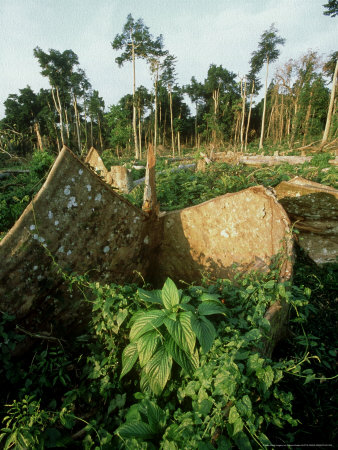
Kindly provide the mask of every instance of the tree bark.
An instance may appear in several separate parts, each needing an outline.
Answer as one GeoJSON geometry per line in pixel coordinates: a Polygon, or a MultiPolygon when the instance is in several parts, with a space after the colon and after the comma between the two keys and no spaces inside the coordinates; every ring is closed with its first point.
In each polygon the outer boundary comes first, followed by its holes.
{"type": "Polygon", "coordinates": [[[268,72],[269,64],[269,58],[267,58],[266,65],[266,70],[265,89],[264,102],[263,109],[263,113],[261,129],[261,134],[260,138],[259,149],[263,149],[264,128],[265,120],[266,107],[267,91],[268,72]]]}
{"type": "Polygon", "coordinates": [[[172,98],[171,85],[170,87],[169,85],[169,96],[170,112],[170,116],[171,134],[171,139],[172,155],[174,158],[175,154],[174,135],[173,120],[172,100],[172,98]]]}
{"type": "Polygon", "coordinates": [[[133,75],[133,117],[132,121],[133,125],[134,143],[135,153],[135,158],[138,159],[140,158],[139,152],[138,141],[137,137],[136,116],[135,94],[136,86],[136,82],[135,61],[135,49],[133,39],[132,42],[132,55],[133,75]]]}
{"type": "Polygon", "coordinates": [[[39,125],[36,121],[34,124],[34,128],[37,138],[38,147],[40,151],[41,151],[45,150],[43,148],[42,141],[39,129],[39,125]]]}
{"type": "Polygon", "coordinates": [[[329,106],[327,116],[325,128],[321,144],[321,149],[323,148],[328,139],[331,122],[332,118],[332,114],[334,103],[336,87],[337,82],[338,70],[338,60],[337,58],[335,69],[331,93],[329,106]]]}
{"type": "Polygon", "coordinates": [[[245,151],[247,150],[248,134],[250,123],[252,107],[252,103],[254,90],[255,84],[253,80],[252,88],[250,96],[250,103],[248,116],[247,123],[245,139],[245,151]]]}

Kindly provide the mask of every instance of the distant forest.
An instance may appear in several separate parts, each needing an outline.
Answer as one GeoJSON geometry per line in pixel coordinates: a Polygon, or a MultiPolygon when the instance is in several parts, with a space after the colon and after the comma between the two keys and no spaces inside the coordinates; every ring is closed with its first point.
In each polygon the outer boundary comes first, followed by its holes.
{"type": "MultiPolygon", "coordinates": [[[[0,152],[23,157],[36,149],[57,151],[66,145],[82,156],[92,145],[99,150],[113,149],[117,155],[132,154],[137,160],[144,155],[144,151],[151,143],[157,152],[166,149],[174,154],[181,154],[182,148],[197,148],[207,146],[245,151],[250,143],[254,143],[259,149],[263,149],[264,143],[285,144],[290,148],[304,146],[314,140],[321,140],[323,144],[337,138],[338,128],[336,89],[338,52],[334,51],[326,58],[312,50],[277,67],[271,82],[267,84],[269,65],[278,60],[281,46],[286,42],[273,25],[263,32],[254,52],[248,56],[250,71],[241,77],[221,65],[210,64],[206,77],[201,82],[193,75],[189,84],[181,86],[177,83],[176,58],[165,48],[163,36],[154,37],[141,18],[136,20],[129,14],[121,32],[111,42],[112,54],[118,67],[130,63],[132,92],[123,96],[117,103],[106,108],[104,100],[92,86],[80,64],[78,57],[72,50],[59,51],[54,49],[44,50],[38,47],[33,50],[34,57],[38,60],[42,75],[48,79],[51,88],[34,92],[29,85],[19,90],[19,94],[10,94],[5,102],[5,116],[0,122],[0,152]],[[136,62],[141,59],[146,60],[153,87],[149,90],[143,86],[136,86],[136,62]],[[194,106],[192,112],[187,103],[188,97],[194,106]],[[258,95],[264,96],[259,102],[254,101],[258,95]]],[[[337,7],[331,11],[329,2],[324,13],[335,17],[337,7]]]]}

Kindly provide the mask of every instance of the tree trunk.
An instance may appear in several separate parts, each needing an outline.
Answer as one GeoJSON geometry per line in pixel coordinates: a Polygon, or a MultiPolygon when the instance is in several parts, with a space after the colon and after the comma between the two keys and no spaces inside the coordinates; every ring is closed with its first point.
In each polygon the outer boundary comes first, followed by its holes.
{"type": "Polygon", "coordinates": [[[132,40],[132,55],[133,75],[133,117],[132,121],[133,127],[134,140],[135,156],[136,159],[139,159],[140,155],[139,156],[139,151],[137,135],[136,118],[136,112],[135,97],[136,83],[135,62],[135,52],[134,43],[132,40]]]}
{"type": "Polygon", "coordinates": [[[334,103],[336,87],[337,82],[338,70],[338,60],[337,58],[335,69],[333,80],[331,93],[329,106],[327,116],[325,128],[321,144],[321,149],[323,148],[328,139],[331,122],[332,118],[332,114],[334,103]]]}
{"type": "Polygon", "coordinates": [[[155,100],[154,117],[154,153],[156,158],[157,150],[157,138],[158,116],[157,118],[158,112],[158,103],[157,94],[158,74],[158,65],[157,63],[155,78],[155,95],[154,102],[155,100]]]}
{"type": "Polygon", "coordinates": [[[174,137],[173,118],[172,102],[172,98],[171,85],[169,88],[169,97],[170,111],[170,115],[171,133],[171,141],[172,153],[173,157],[175,156],[175,152],[174,137]]]}
{"type": "Polygon", "coordinates": [[[141,125],[141,109],[139,106],[138,111],[138,131],[139,149],[139,159],[142,159],[142,130],[141,125]]]}
{"type": "Polygon", "coordinates": [[[77,107],[77,102],[75,94],[73,92],[73,105],[75,114],[75,118],[76,128],[77,138],[78,144],[79,154],[81,154],[81,143],[80,130],[79,119],[79,115],[77,107]]]}
{"type": "MultiPolygon", "coordinates": [[[[240,134],[241,144],[241,153],[243,150],[244,142],[243,138],[244,132],[244,125],[245,115],[246,97],[246,83],[247,85],[246,78],[245,77],[244,85],[244,89],[242,95],[243,102],[242,105],[242,111],[241,130],[240,134]]],[[[241,79],[241,81],[241,92],[242,90],[242,85],[243,83],[241,79]]]]}
{"type": "Polygon", "coordinates": [[[266,65],[266,70],[265,89],[264,102],[263,109],[263,113],[261,129],[261,134],[260,138],[259,149],[263,149],[264,128],[265,120],[266,107],[267,91],[268,72],[269,64],[269,58],[267,58],[266,65]]]}
{"type": "Polygon", "coordinates": [[[42,141],[39,129],[39,125],[36,121],[34,124],[34,130],[36,134],[37,138],[38,147],[40,151],[41,151],[45,150],[43,148],[42,141]]]}
{"type": "Polygon", "coordinates": [[[255,84],[253,80],[252,88],[250,96],[250,103],[248,116],[247,123],[245,139],[245,151],[247,150],[248,134],[250,123],[252,107],[252,103],[254,90],[255,84]]]}
{"type": "MultiPolygon", "coordinates": [[[[52,96],[54,103],[56,109],[59,115],[60,129],[61,140],[62,148],[65,144],[64,139],[63,120],[62,113],[62,108],[60,100],[58,87],[55,88],[58,102],[57,103],[55,98],[54,91],[54,87],[52,87],[52,96]]],[[[61,150],[59,147],[59,151],[61,150]]]]}
{"type": "Polygon", "coordinates": [[[102,134],[101,127],[101,123],[100,118],[98,113],[97,117],[98,123],[99,134],[100,144],[100,148],[102,152],[103,150],[103,143],[102,134]]]}

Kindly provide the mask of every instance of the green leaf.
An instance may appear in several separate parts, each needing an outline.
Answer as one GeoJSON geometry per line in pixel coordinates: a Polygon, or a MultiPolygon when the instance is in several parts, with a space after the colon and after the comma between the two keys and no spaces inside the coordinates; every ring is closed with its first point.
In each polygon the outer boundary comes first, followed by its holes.
{"type": "Polygon", "coordinates": [[[252,341],[256,340],[261,338],[261,333],[259,329],[255,328],[253,329],[252,329],[246,333],[245,332],[244,338],[245,340],[252,341]]]}
{"type": "Polygon", "coordinates": [[[153,437],[154,433],[150,425],[140,421],[135,421],[127,423],[122,425],[114,432],[123,438],[131,438],[148,439],[153,437]]]}
{"type": "Polygon", "coordinates": [[[155,395],[160,395],[164,388],[169,378],[171,370],[172,364],[172,356],[168,352],[165,346],[161,346],[144,367],[143,369],[147,376],[149,381],[149,385],[151,389],[155,395]]]}
{"type": "Polygon", "coordinates": [[[147,363],[154,353],[160,341],[160,337],[159,333],[155,330],[146,333],[139,337],[137,341],[137,348],[140,364],[142,368],[146,363],[147,363]]]}
{"type": "Polygon", "coordinates": [[[237,410],[236,406],[232,406],[230,409],[228,420],[231,424],[235,423],[238,418],[240,418],[239,414],[237,410]]]}
{"type": "Polygon", "coordinates": [[[166,420],[166,415],[164,411],[157,405],[153,402],[147,399],[145,399],[142,403],[140,408],[140,412],[146,417],[151,427],[154,432],[158,432],[165,426],[166,420]]]}
{"type": "Polygon", "coordinates": [[[240,417],[234,422],[233,427],[234,427],[233,429],[233,433],[234,435],[241,431],[242,431],[243,427],[243,422],[241,418],[240,417]]]}
{"type": "Polygon", "coordinates": [[[214,302],[206,301],[205,301],[199,305],[198,309],[198,313],[203,316],[217,314],[221,314],[225,315],[226,309],[222,303],[220,302],[219,304],[214,302]]]}
{"type": "Polygon", "coordinates": [[[274,280],[270,280],[264,284],[264,289],[268,289],[269,290],[274,288],[276,283],[276,281],[274,280]]]}
{"type": "Polygon", "coordinates": [[[172,357],[179,366],[184,369],[187,373],[191,375],[195,371],[199,364],[198,352],[196,350],[194,353],[190,354],[186,352],[181,348],[177,345],[173,338],[169,337],[168,339],[165,339],[165,345],[167,350],[172,357]]]}
{"type": "Polygon", "coordinates": [[[209,320],[203,316],[200,318],[193,317],[191,320],[191,324],[192,328],[195,333],[204,353],[207,353],[210,349],[212,345],[216,335],[215,329],[213,325],[209,320]]]}
{"type": "Polygon", "coordinates": [[[252,404],[250,399],[248,395],[244,395],[240,400],[236,402],[236,406],[241,416],[250,417],[252,414],[252,404]]]}
{"type": "Polygon", "coordinates": [[[163,310],[152,310],[148,311],[142,311],[135,314],[133,318],[133,324],[130,331],[130,340],[132,341],[137,340],[141,336],[149,331],[151,331],[158,328],[162,325],[164,320],[167,315],[167,312],[163,310]]]}
{"type": "Polygon", "coordinates": [[[155,303],[162,305],[163,305],[163,303],[161,295],[161,290],[146,291],[140,288],[139,288],[137,292],[138,292],[140,299],[146,302],[155,303]]]}
{"type": "Polygon", "coordinates": [[[123,351],[122,356],[122,369],[120,377],[121,378],[129,372],[132,368],[136,361],[138,357],[137,343],[135,341],[134,343],[130,343],[123,351]]]}
{"type": "Polygon", "coordinates": [[[222,304],[219,299],[219,296],[216,294],[206,293],[202,293],[200,297],[199,298],[200,301],[204,302],[206,301],[210,302],[210,301],[222,304]]]}
{"type": "Polygon", "coordinates": [[[174,282],[169,278],[168,277],[162,289],[162,297],[163,305],[168,309],[172,309],[172,307],[178,305],[179,303],[179,292],[174,282]]]}
{"type": "Polygon", "coordinates": [[[170,335],[175,341],[178,346],[185,351],[189,353],[193,353],[195,345],[196,340],[196,336],[192,329],[191,324],[191,314],[187,312],[181,312],[177,317],[178,320],[175,321],[169,318],[164,319],[164,323],[170,335]]]}

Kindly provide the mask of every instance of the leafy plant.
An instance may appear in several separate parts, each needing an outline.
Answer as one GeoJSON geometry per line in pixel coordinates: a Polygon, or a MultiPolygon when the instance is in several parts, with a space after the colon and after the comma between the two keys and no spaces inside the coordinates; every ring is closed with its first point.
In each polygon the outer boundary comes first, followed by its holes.
{"type": "Polygon", "coordinates": [[[225,308],[216,295],[203,292],[199,298],[199,306],[194,306],[191,302],[191,297],[182,295],[172,280],[168,278],[161,291],[155,291],[149,292],[139,289],[139,298],[147,303],[158,305],[159,309],[152,309],[145,311],[140,311],[133,316],[129,337],[131,342],[124,350],[122,356],[122,366],[121,378],[130,371],[138,359],[141,367],[141,388],[145,391],[148,387],[157,395],[161,394],[168,381],[174,360],[187,374],[192,374],[199,364],[199,356],[196,344],[196,338],[205,354],[209,351],[216,335],[215,329],[212,323],[206,316],[217,314],[224,314],[225,308]]]}

